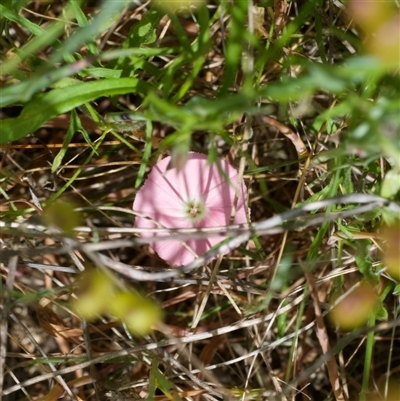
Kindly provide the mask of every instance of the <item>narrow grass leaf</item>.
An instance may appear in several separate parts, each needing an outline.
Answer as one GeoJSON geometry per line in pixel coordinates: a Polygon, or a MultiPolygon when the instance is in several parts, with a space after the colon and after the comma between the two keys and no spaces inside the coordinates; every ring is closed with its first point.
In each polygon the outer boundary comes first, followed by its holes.
{"type": "Polygon", "coordinates": [[[69,145],[73,137],[76,132],[82,132],[83,128],[75,110],[72,110],[71,114],[71,118],[68,130],[67,130],[65,138],[63,142],[63,146],[55,157],[53,162],[51,170],[53,174],[58,169],[61,164],[64,157],[68,149],[68,145],[69,145]]]}
{"type": "Polygon", "coordinates": [[[3,4],[0,4],[0,15],[4,18],[15,23],[20,25],[30,32],[36,36],[40,36],[46,34],[46,30],[45,30],[36,24],[30,21],[19,14],[15,11],[3,4]]]}

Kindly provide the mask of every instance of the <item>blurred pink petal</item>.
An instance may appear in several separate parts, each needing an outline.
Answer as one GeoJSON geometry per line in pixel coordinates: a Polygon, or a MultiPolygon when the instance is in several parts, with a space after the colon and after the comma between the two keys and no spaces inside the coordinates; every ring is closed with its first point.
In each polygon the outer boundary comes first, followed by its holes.
{"type": "MultiPolygon", "coordinates": [[[[206,155],[190,152],[186,164],[179,170],[175,168],[166,169],[170,165],[171,157],[166,157],[155,165],[150,172],[147,180],[136,196],[133,206],[134,211],[148,217],[136,216],[135,223],[136,228],[197,228],[229,225],[231,212],[234,200],[238,177],[235,169],[225,161],[221,159],[218,163],[209,164],[206,155]],[[219,170],[222,169],[226,177],[219,170]]],[[[198,256],[202,256],[212,247],[224,239],[224,237],[211,237],[207,239],[189,239],[185,241],[186,246],[178,240],[168,240],[156,242],[150,245],[160,257],[175,266],[185,265],[191,262],[198,256]]],[[[243,180],[240,185],[234,224],[247,223],[248,209],[246,205],[247,190],[243,180]]],[[[164,234],[142,233],[142,236],[149,237],[153,235],[170,235],[164,234]]]]}

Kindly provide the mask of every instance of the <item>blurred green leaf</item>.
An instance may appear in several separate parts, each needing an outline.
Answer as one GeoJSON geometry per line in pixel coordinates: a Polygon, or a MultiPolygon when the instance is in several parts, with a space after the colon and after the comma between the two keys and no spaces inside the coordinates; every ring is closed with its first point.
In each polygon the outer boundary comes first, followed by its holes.
{"type": "Polygon", "coordinates": [[[395,296],[399,296],[400,294],[400,284],[396,285],[396,286],[393,291],[393,295],[395,296]]]}
{"type": "Polygon", "coordinates": [[[116,291],[115,285],[112,281],[111,277],[107,275],[99,269],[93,269],[85,272],[74,284],[77,298],[73,300],[73,307],[75,311],[82,319],[93,320],[97,319],[102,314],[107,313],[109,305],[116,291]]]}
{"type": "MultiPolygon", "coordinates": [[[[69,3],[64,9],[64,20],[52,22],[47,26],[45,30],[25,19],[11,9],[7,8],[0,4],[0,15],[5,16],[5,15],[9,16],[11,20],[15,20],[19,22],[23,22],[24,26],[28,29],[32,29],[36,35],[24,44],[18,49],[16,49],[14,54],[3,62],[1,66],[1,71],[2,75],[13,74],[13,72],[17,70],[19,65],[34,54],[36,54],[45,47],[51,47],[61,33],[64,32],[66,26],[73,17],[73,12],[69,3]]],[[[47,68],[49,68],[53,64],[47,64],[47,68]]]]}
{"type": "Polygon", "coordinates": [[[138,336],[149,334],[154,326],[159,323],[162,318],[162,311],[153,301],[133,291],[120,291],[109,301],[108,308],[111,314],[112,314],[125,323],[131,333],[138,336]]]}
{"type": "Polygon", "coordinates": [[[61,89],[54,89],[43,95],[39,95],[27,104],[22,111],[19,117],[6,119],[2,120],[0,127],[0,144],[11,142],[24,137],[42,126],[48,120],[98,98],[102,96],[111,96],[135,92],[136,93],[145,94],[150,90],[151,86],[143,81],[133,78],[121,78],[119,79],[106,79],[98,81],[84,82],[61,89]]]}
{"type": "Polygon", "coordinates": [[[388,199],[392,199],[400,190],[400,172],[399,172],[395,170],[389,170],[385,175],[382,185],[381,190],[381,196],[388,199]]]}
{"type": "Polygon", "coordinates": [[[47,225],[56,227],[64,233],[68,235],[74,235],[74,228],[78,226],[81,221],[81,217],[79,213],[75,210],[75,206],[73,203],[66,201],[59,200],[46,206],[43,212],[43,218],[47,225]]]}
{"type": "Polygon", "coordinates": [[[45,30],[34,23],[25,18],[19,14],[18,14],[17,10],[13,10],[12,8],[8,7],[4,4],[0,4],[0,14],[2,17],[7,19],[23,27],[34,35],[39,36],[46,34],[46,30],[45,30]]]}

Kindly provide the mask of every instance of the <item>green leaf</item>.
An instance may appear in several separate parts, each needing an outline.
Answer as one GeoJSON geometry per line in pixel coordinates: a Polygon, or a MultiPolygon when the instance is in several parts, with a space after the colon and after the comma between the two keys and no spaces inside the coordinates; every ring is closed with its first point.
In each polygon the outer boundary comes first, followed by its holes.
{"type": "Polygon", "coordinates": [[[151,140],[153,129],[152,121],[148,120],[146,126],[146,143],[144,152],[142,157],[142,161],[139,170],[137,178],[135,184],[135,188],[138,188],[141,184],[143,180],[146,170],[151,154],[152,143],[151,140]]]}
{"type": "Polygon", "coordinates": [[[358,240],[355,244],[356,249],[355,258],[356,263],[359,270],[368,282],[372,283],[377,285],[379,281],[379,277],[374,272],[371,258],[369,254],[369,240],[365,239],[366,240],[358,240]]]}
{"type": "Polygon", "coordinates": [[[156,29],[159,24],[161,19],[165,13],[162,13],[158,10],[154,9],[150,9],[147,13],[145,13],[140,21],[133,25],[129,32],[128,37],[123,43],[122,46],[124,48],[130,48],[139,47],[142,45],[147,45],[155,42],[156,38],[156,29]]]}
{"type": "MultiPolygon", "coordinates": [[[[66,28],[68,21],[74,17],[69,3],[64,9],[63,16],[63,20],[52,22],[47,26],[44,33],[38,33],[43,31],[37,26],[34,28],[33,25],[29,24],[29,28],[34,30],[37,35],[19,48],[13,56],[4,61],[1,67],[1,71],[2,75],[13,74],[13,72],[17,70],[19,64],[34,54],[36,54],[44,48],[49,46],[51,47],[61,33],[63,33],[66,28]]],[[[8,11],[1,7],[0,10],[0,15],[3,16],[3,11],[8,11]]],[[[65,54],[60,52],[58,56],[60,60],[65,54]]],[[[53,65],[51,62],[48,62],[46,69],[53,65]]],[[[11,18],[17,18],[13,16],[8,13],[11,18]]],[[[25,25],[27,28],[28,24],[25,20],[25,25]]]]}
{"type": "Polygon", "coordinates": [[[400,190],[400,172],[393,170],[389,170],[386,174],[383,181],[381,189],[381,195],[382,197],[390,199],[396,195],[400,190]]]}
{"type": "MultiPolygon", "coordinates": [[[[80,6],[79,2],[71,2],[71,6],[77,21],[80,27],[84,27],[88,25],[90,24],[86,15],[80,6]]],[[[94,36],[87,41],[87,46],[91,54],[99,54],[99,51],[96,44],[94,36]]]]}
{"type": "Polygon", "coordinates": [[[164,376],[159,370],[158,367],[158,361],[154,360],[153,361],[150,374],[152,378],[152,381],[155,382],[156,386],[167,396],[169,400],[176,401],[182,401],[180,397],[176,394],[171,393],[174,389],[174,388],[173,384],[167,379],[164,376]]]}
{"type": "Polygon", "coordinates": [[[0,4],[0,14],[2,17],[7,19],[19,25],[36,36],[40,36],[47,33],[46,32],[46,31],[39,26],[33,23],[27,19],[23,17],[13,10],[10,9],[6,7],[2,4],[0,4]]]}
{"type": "Polygon", "coordinates": [[[68,149],[68,145],[69,145],[73,137],[74,133],[80,131],[84,130],[82,126],[75,110],[73,110],[71,114],[71,119],[67,133],[65,138],[63,142],[63,146],[62,147],[54,159],[51,170],[53,174],[57,170],[61,164],[64,157],[68,149]]]}
{"type": "Polygon", "coordinates": [[[400,284],[396,285],[396,286],[393,291],[393,295],[395,296],[399,296],[400,294],[400,284]]]}
{"type": "Polygon", "coordinates": [[[227,94],[229,90],[233,85],[237,75],[240,64],[242,52],[246,42],[243,41],[246,30],[244,28],[247,22],[247,2],[237,1],[239,2],[232,2],[229,11],[231,18],[229,35],[226,42],[225,57],[225,68],[224,70],[222,86],[220,90],[220,94],[227,94]]]}
{"type": "Polygon", "coordinates": [[[388,312],[384,305],[382,301],[379,300],[379,302],[377,302],[375,313],[377,319],[387,321],[388,319],[388,312]]]}
{"type": "Polygon", "coordinates": [[[60,89],[55,89],[43,95],[40,95],[30,101],[25,107],[19,117],[1,120],[0,133],[0,144],[8,143],[24,137],[39,128],[50,119],[96,99],[103,96],[112,96],[134,92],[144,94],[151,89],[150,85],[142,81],[135,78],[122,78],[118,79],[107,79],[99,81],[85,82],[60,89]]]}
{"type": "Polygon", "coordinates": [[[155,397],[156,386],[156,382],[155,371],[157,371],[158,367],[158,361],[155,357],[152,361],[152,364],[149,376],[149,384],[148,388],[147,401],[154,401],[155,397]]]}
{"type": "MultiPolygon", "coordinates": [[[[90,23],[75,30],[73,35],[64,40],[57,52],[54,53],[49,60],[49,64],[53,65],[59,62],[68,55],[76,51],[82,44],[86,44],[87,42],[92,40],[113,25],[120,19],[124,9],[128,7],[130,2],[129,0],[125,0],[111,1],[103,0],[99,12],[91,19],[90,23]]],[[[75,18],[73,3],[71,0],[71,9],[73,17],[75,18]]]]}

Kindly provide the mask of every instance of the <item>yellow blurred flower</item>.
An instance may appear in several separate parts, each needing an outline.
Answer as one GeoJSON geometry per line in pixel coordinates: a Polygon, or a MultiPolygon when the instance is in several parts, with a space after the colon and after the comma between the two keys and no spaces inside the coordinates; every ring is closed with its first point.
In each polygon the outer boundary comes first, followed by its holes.
{"type": "Polygon", "coordinates": [[[364,47],[366,52],[378,58],[384,65],[387,69],[395,69],[400,67],[400,14],[396,7],[395,2],[384,1],[352,0],[348,2],[348,9],[355,22],[361,27],[365,34],[364,47]]]}
{"type": "Polygon", "coordinates": [[[365,282],[344,296],[332,310],[329,314],[329,318],[335,326],[344,331],[349,331],[362,326],[366,323],[378,304],[379,299],[372,286],[366,283],[365,282]]]}

